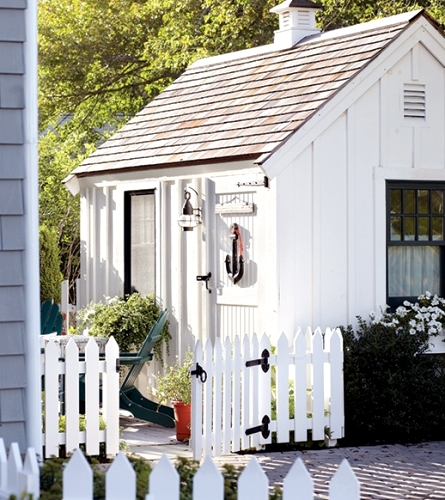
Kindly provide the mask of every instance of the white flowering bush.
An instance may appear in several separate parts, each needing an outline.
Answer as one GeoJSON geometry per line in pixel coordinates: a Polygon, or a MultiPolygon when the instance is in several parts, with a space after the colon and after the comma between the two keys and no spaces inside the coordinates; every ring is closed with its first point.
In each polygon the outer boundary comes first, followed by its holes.
{"type": "Polygon", "coordinates": [[[393,328],[397,331],[409,331],[410,334],[416,335],[422,340],[427,342],[430,337],[439,335],[445,325],[445,299],[427,292],[423,295],[420,295],[415,303],[406,301],[393,312],[384,311],[381,318],[376,318],[375,313],[370,314],[372,324],[381,325],[389,328],[393,328]]]}

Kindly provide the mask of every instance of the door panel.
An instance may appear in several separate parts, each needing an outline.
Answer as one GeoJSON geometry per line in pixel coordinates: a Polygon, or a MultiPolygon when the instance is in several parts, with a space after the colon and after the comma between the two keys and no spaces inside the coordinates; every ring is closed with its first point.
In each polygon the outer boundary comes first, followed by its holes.
{"type": "Polygon", "coordinates": [[[252,334],[257,330],[258,288],[258,266],[259,252],[257,236],[259,222],[257,207],[257,191],[251,188],[237,187],[238,179],[231,179],[230,190],[224,188],[223,183],[215,182],[215,232],[216,268],[215,273],[217,333],[223,339],[228,336],[232,339],[237,335],[252,334]],[[233,223],[238,225],[242,243],[242,255],[244,259],[244,273],[240,281],[235,284],[229,277],[226,267],[226,257],[229,255],[233,264],[231,229],[233,223]],[[253,211],[249,213],[242,209],[253,205],[253,211]]]}

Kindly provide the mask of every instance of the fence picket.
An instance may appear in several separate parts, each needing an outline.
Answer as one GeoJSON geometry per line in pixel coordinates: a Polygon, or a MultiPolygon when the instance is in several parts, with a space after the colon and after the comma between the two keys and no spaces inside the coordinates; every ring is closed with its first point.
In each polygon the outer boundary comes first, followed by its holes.
{"type": "Polygon", "coordinates": [[[199,469],[195,475],[193,481],[193,500],[208,500],[210,496],[210,491],[212,500],[223,500],[224,496],[224,478],[217,468],[210,456],[207,456],[199,469]]]}
{"type": "Polygon", "coordinates": [[[204,385],[204,443],[203,456],[211,456],[212,452],[213,437],[212,420],[213,411],[212,413],[213,399],[213,368],[212,345],[210,339],[207,339],[204,350],[204,365],[207,372],[207,381],[204,385]]]}
{"type": "Polygon", "coordinates": [[[268,500],[269,495],[268,490],[268,478],[260,466],[255,456],[252,458],[249,463],[242,472],[239,477],[237,482],[238,488],[238,500],[249,500],[253,499],[258,500],[268,500]]]}
{"type": "Polygon", "coordinates": [[[313,500],[314,496],[314,488],[313,481],[303,462],[300,457],[298,457],[287,474],[283,482],[283,500],[295,500],[295,492],[298,492],[298,500],[313,500]]]}
{"type": "Polygon", "coordinates": [[[150,474],[149,489],[150,496],[157,500],[159,499],[166,500],[179,500],[179,487],[180,489],[179,475],[166,455],[164,453],[161,458],[150,474]]]}
{"type": "Polygon", "coordinates": [[[233,389],[232,396],[232,406],[233,410],[232,415],[232,447],[231,451],[236,452],[240,450],[241,420],[241,387],[240,383],[241,377],[241,345],[239,336],[237,334],[234,339],[233,350],[232,384],[233,389]]]}
{"type": "Polygon", "coordinates": [[[330,354],[331,388],[330,426],[331,438],[336,440],[344,436],[344,399],[343,366],[343,341],[340,330],[337,328],[332,334],[330,346],[331,347],[330,354]]]}
{"type": "MultiPolygon", "coordinates": [[[[260,425],[262,416],[259,412],[259,377],[265,375],[260,367],[254,367],[249,370],[250,380],[250,385],[248,394],[249,398],[249,407],[250,411],[249,416],[249,422],[248,427],[260,425]]],[[[250,355],[251,359],[260,359],[259,343],[257,334],[255,332],[251,338],[251,343],[250,355]]],[[[255,433],[250,436],[250,447],[255,448],[259,448],[261,433],[255,433]]]]}
{"type": "Polygon", "coordinates": [[[0,438],[0,487],[1,491],[6,489],[7,481],[7,456],[3,438],[0,438]]]}
{"type": "Polygon", "coordinates": [[[324,440],[324,435],[325,420],[324,415],[324,363],[323,340],[321,330],[317,327],[312,339],[312,367],[313,375],[312,398],[312,440],[324,440]]]}
{"type": "Polygon", "coordinates": [[[278,338],[276,360],[276,400],[277,438],[278,442],[285,442],[289,440],[289,354],[288,339],[283,331],[278,338]]]}
{"type": "Polygon", "coordinates": [[[293,341],[294,363],[293,373],[294,389],[294,440],[297,442],[303,442],[307,440],[307,390],[308,384],[307,380],[306,359],[306,341],[304,333],[299,328],[293,341]]]}
{"type": "Polygon", "coordinates": [[[59,377],[59,368],[58,355],[59,349],[54,340],[50,340],[46,345],[44,355],[44,384],[45,388],[44,395],[44,425],[45,433],[44,437],[45,455],[49,457],[53,455],[58,457],[59,453],[59,390],[60,386],[59,377]]]}
{"type": "Polygon", "coordinates": [[[107,472],[106,477],[106,500],[134,500],[136,496],[136,474],[128,459],[123,452],[119,452],[107,472]]]}
{"type": "Polygon", "coordinates": [[[74,451],[79,446],[79,351],[75,341],[71,338],[66,345],[65,354],[65,365],[66,369],[65,378],[65,405],[66,427],[66,452],[69,453],[74,451]]]}
{"type": "Polygon", "coordinates": [[[339,467],[335,473],[329,485],[329,500],[360,500],[360,485],[358,480],[347,460],[343,459],[339,467]]]}
{"type": "MultiPolygon", "coordinates": [[[[251,426],[251,409],[249,404],[250,386],[250,380],[251,368],[247,368],[245,364],[248,360],[252,359],[250,352],[250,338],[246,335],[244,335],[242,341],[242,355],[241,378],[241,445],[242,449],[246,449],[250,447],[250,438],[246,434],[245,430],[251,426]]],[[[254,425],[258,425],[259,423],[254,425]]]]}
{"type": "Polygon", "coordinates": [[[19,491],[18,476],[22,470],[23,466],[19,448],[18,444],[14,442],[10,446],[7,464],[7,488],[10,493],[17,495],[21,495],[22,492],[19,491]]]}
{"type": "MultiPolygon", "coordinates": [[[[223,374],[222,369],[223,364],[222,353],[222,346],[221,341],[218,337],[215,342],[214,351],[214,372],[213,395],[214,393],[213,402],[213,453],[221,454],[222,444],[222,416],[223,412],[222,397],[222,378],[223,374]]],[[[209,383],[211,383],[210,379],[209,383]]]]}
{"type": "Polygon", "coordinates": [[[222,421],[223,429],[223,435],[222,454],[230,454],[231,438],[231,424],[232,402],[232,348],[230,338],[226,337],[224,344],[223,377],[223,417],[222,421]]]}
{"type": "MultiPolygon", "coordinates": [[[[199,377],[192,376],[192,400],[193,402],[191,410],[191,426],[192,432],[191,441],[191,445],[194,457],[201,457],[203,444],[202,441],[203,416],[202,411],[203,402],[202,391],[202,384],[199,377]],[[196,432],[193,431],[194,428],[196,432]]],[[[201,367],[203,364],[202,342],[198,340],[195,345],[194,354],[194,360],[195,364],[192,370],[196,370],[198,363],[201,367]]]]}
{"type": "Polygon", "coordinates": [[[31,494],[33,498],[38,499],[40,495],[40,471],[35,450],[32,448],[28,448],[25,457],[23,467],[18,476],[18,490],[21,496],[26,493],[31,494]]]}
{"type": "Polygon", "coordinates": [[[63,471],[63,500],[92,500],[93,496],[93,474],[92,470],[80,449],[76,449],[63,471]]]}
{"type": "Polygon", "coordinates": [[[105,371],[103,375],[103,380],[104,392],[103,390],[104,407],[103,411],[106,422],[106,451],[107,455],[114,455],[118,453],[119,449],[119,369],[118,365],[119,353],[119,346],[112,335],[106,345],[105,354],[105,371]]]}
{"type": "MultiPolygon", "coordinates": [[[[258,412],[259,416],[266,415],[272,420],[271,409],[271,390],[263,390],[259,387],[258,392],[258,399],[259,403],[258,408],[258,412]]],[[[259,352],[261,353],[266,350],[271,353],[270,339],[264,332],[260,339],[259,352]]],[[[261,372],[261,382],[260,387],[270,388],[271,386],[272,369],[271,368],[265,373],[261,372]]],[[[272,434],[271,432],[267,438],[265,438],[260,434],[260,444],[263,445],[268,444],[272,442],[272,434]]],[[[271,365],[271,358],[268,359],[271,365]]]]}
{"type": "Polygon", "coordinates": [[[85,360],[86,364],[85,383],[85,409],[86,421],[88,425],[86,429],[86,452],[90,455],[99,455],[99,413],[97,410],[99,407],[99,348],[94,339],[90,339],[85,349],[85,360]]]}

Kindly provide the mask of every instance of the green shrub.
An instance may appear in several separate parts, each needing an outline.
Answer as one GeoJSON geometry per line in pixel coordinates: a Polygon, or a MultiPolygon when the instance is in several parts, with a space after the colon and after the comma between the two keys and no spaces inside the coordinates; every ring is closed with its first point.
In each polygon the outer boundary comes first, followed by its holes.
{"type": "MultiPolygon", "coordinates": [[[[89,328],[89,335],[106,337],[113,336],[118,344],[121,352],[138,351],[152,327],[162,312],[160,307],[153,296],[143,296],[137,292],[124,298],[107,299],[107,303],[92,303],[78,313],[78,321],[76,333],[82,332],[85,328],[89,328]]],[[[155,345],[153,349],[155,358],[162,361],[162,351],[164,343],[169,354],[169,343],[171,339],[168,320],[161,331],[161,338],[155,345]]]]}
{"type": "Polygon", "coordinates": [[[354,332],[351,327],[343,329],[344,345],[345,421],[346,442],[350,444],[364,444],[380,442],[403,442],[445,438],[445,362],[443,358],[433,355],[423,354],[429,342],[423,331],[418,335],[411,331],[411,326],[388,321],[380,322],[373,320],[369,323],[358,317],[359,328],[354,332]]]}
{"type": "Polygon", "coordinates": [[[60,257],[58,243],[58,238],[55,230],[51,229],[44,225],[39,227],[40,261],[40,298],[41,302],[48,300],[52,300],[56,303],[60,304],[61,298],[61,284],[63,276],[60,270],[60,257]]]}

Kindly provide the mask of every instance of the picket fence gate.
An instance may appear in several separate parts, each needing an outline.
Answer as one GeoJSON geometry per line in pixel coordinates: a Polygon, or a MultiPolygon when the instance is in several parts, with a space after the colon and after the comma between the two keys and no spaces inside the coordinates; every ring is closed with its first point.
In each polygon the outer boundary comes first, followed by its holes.
{"type": "MultiPolygon", "coordinates": [[[[28,449],[24,467],[22,464],[17,444],[11,447],[7,461],[2,440],[0,446],[0,500],[7,500],[12,493],[21,498],[23,493],[31,493],[35,500],[39,499],[39,470],[34,450],[28,449]]],[[[63,500],[93,500],[93,472],[81,451],[77,448],[63,471],[63,500]]],[[[125,454],[120,451],[107,471],[105,480],[106,500],[136,500],[136,474],[125,454]]],[[[150,473],[147,500],[180,500],[180,481],[178,473],[165,453],[150,473]]],[[[224,500],[224,479],[211,457],[207,457],[193,478],[193,500],[224,500]]],[[[269,500],[269,480],[254,456],[238,478],[237,487],[237,500],[269,500]]],[[[313,481],[301,459],[298,457],[283,481],[283,500],[294,499],[297,491],[299,500],[314,500],[314,488],[313,481]]],[[[329,486],[329,500],[360,500],[360,486],[355,474],[345,458],[331,479],[329,486]]]]}
{"type": "Polygon", "coordinates": [[[192,406],[191,445],[195,460],[205,456],[218,456],[252,448],[257,449],[272,442],[272,436],[278,443],[299,442],[325,440],[328,445],[335,445],[337,439],[344,437],[343,345],[340,329],[327,329],[323,335],[319,328],[313,333],[310,328],[303,332],[299,329],[291,340],[283,333],[279,336],[276,348],[272,351],[269,337],[264,333],[259,340],[257,335],[236,337],[233,343],[227,338],[223,344],[218,338],[213,346],[208,339],[203,349],[200,341],[196,342],[192,374],[192,406]]]}
{"type": "Polygon", "coordinates": [[[60,445],[64,445],[66,454],[72,452],[84,443],[87,455],[99,455],[100,443],[105,443],[105,451],[107,455],[115,455],[119,450],[119,347],[112,336],[106,345],[104,359],[100,359],[99,348],[93,336],[86,345],[84,358],[79,359],[79,349],[74,340],[70,339],[67,344],[62,356],[57,339],[47,340],[42,357],[42,383],[44,394],[42,402],[43,424],[43,456],[59,456],[60,445]],[[79,429],[81,415],[80,398],[80,385],[84,387],[85,421],[87,425],[84,431],[79,429]],[[65,431],[59,432],[60,419],[65,419],[65,431]],[[101,417],[105,424],[105,429],[100,429],[101,417]]]}

